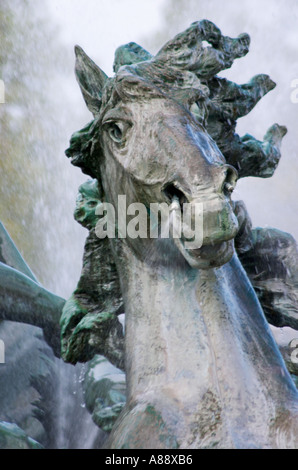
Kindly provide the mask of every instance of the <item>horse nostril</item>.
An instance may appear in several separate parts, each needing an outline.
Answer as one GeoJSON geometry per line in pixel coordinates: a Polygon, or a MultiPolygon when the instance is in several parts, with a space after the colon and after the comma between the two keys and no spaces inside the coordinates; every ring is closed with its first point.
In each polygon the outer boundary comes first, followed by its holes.
{"type": "Polygon", "coordinates": [[[226,164],[225,169],[225,178],[224,182],[222,186],[222,190],[224,194],[230,196],[234,190],[235,188],[238,177],[238,173],[237,172],[232,166],[226,164]]]}
{"type": "Polygon", "coordinates": [[[188,202],[188,201],[184,193],[179,189],[175,183],[170,183],[164,187],[162,191],[163,193],[166,197],[169,202],[172,203],[174,199],[178,200],[180,205],[181,209],[183,209],[183,204],[188,202]]]}
{"type": "Polygon", "coordinates": [[[227,182],[223,184],[225,185],[224,186],[223,190],[225,194],[226,193],[231,194],[234,190],[234,186],[231,184],[227,182]]]}

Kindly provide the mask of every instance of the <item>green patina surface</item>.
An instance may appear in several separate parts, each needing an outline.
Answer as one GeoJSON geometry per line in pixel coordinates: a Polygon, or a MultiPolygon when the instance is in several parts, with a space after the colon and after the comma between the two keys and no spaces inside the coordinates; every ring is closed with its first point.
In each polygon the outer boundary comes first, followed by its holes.
{"type": "Polygon", "coordinates": [[[43,449],[43,446],[38,443],[38,442],[27,436],[25,432],[15,424],[3,422],[0,422],[0,448],[9,450],[10,449],[43,449]]]}
{"type": "MultiPolygon", "coordinates": [[[[281,141],[286,133],[285,126],[271,125],[262,142],[247,134],[241,138],[235,132],[237,120],[251,111],[261,98],[275,87],[275,83],[265,74],[257,75],[244,85],[239,85],[216,75],[222,70],[229,68],[235,59],[243,57],[249,50],[249,36],[244,34],[235,39],[224,37],[214,23],[205,20],[192,24],[188,29],[170,41],[154,56],[133,42],[116,49],[114,71],[126,70],[132,81],[141,78],[154,90],[155,96],[168,98],[186,107],[214,140],[228,163],[238,169],[239,177],[254,176],[265,178],[272,176],[279,162],[281,141]],[[206,40],[209,44],[208,49],[202,46],[206,40]]],[[[115,259],[108,240],[99,240],[94,233],[97,220],[96,209],[105,199],[98,163],[103,154],[99,145],[101,109],[120,98],[112,91],[118,77],[110,79],[77,47],[77,73],[87,105],[94,115],[94,120],[83,129],[73,135],[67,153],[73,163],[93,178],[80,187],[74,215],[77,221],[89,230],[84,253],[82,274],[76,289],[64,307],[60,322],[63,360],[73,363],[90,361],[96,354],[102,354],[123,370],[124,366],[124,334],[117,315],[124,313],[123,298],[115,259]]],[[[241,261],[258,296],[269,322],[274,325],[298,328],[297,298],[298,276],[298,257],[296,244],[290,235],[273,229],[252,229],[248,214],[238,206],[234,208],[240,226],[235,242],[241,261]]],[[[57,351],[58,320],[64,301],[46,292],[39,286],[30,270],[16,253],[8,261],[10,245],[0,238],[0,249],[2,288],[13,292],[14,306],[14,319],[41,326],[49,343],[57,351]],[[45,313],[41,321],[33,314],[36,310],[45,313]],[[28,293],[41,304],[28,303],[28,293]],[[10,271],[9,264],[21,272],[10,271]],[[13,281],[7,288],[8,277],[13,281]]],[[[109,433],[125,404],[125,375],[118,370],[119,377],[104,375],[98,380],[87,378],[91,388],[85,395],[95,423],[109,433]]],[[[121,448],[132,448],[139,444],[138,431],[148,429],[148,436],[157,434],[162,448],[179,448],[176,439],[168,430],[159,412],[149,404],[142,413],[132,412],[129,425],[133,431],[121,448]]],[[[0,422],[0,447],[40,448],[39,444],[26,436],[24,432],[14,425],[0,422]]],[[[228,216],[225,212],[217,217],[219,228],[218,238],[222,237],[229,226],[228,216]]],[[[177,149],[176,140],[171,137],[168,146],[174,154],[177,149]]]]}

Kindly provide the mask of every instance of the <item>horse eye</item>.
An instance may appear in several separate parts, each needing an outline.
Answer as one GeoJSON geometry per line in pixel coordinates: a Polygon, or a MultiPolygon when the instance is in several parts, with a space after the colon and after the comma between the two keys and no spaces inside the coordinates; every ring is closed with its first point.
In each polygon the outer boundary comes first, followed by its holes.
{"type": "Polygon", "coordinates": [[[121,143],[123,138],[123,132],[119,125],[115,123],[111,123],[109,126],[108,131],[110,137],[117,143],[121,143]]]}
{"type": "Polygon", "coordinates": [[[86,205],[90,208],[93,208],[97,206],[98,202],[99,201],[88,201],[86,205]]]}

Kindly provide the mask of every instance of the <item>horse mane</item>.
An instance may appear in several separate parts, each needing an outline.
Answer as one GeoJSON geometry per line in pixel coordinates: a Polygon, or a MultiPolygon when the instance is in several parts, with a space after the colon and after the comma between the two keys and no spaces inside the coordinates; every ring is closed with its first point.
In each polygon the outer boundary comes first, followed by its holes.
{"type": "Polygon", "coordinates": [[[90,107],[95,115],[94,119],[81,130],[72,135],[66,154],[72,160],[72,164],[81,168],[83,172],[100,181],[97,164],[100,153],[99,141],[101,116],[108,106],[115,106],[120,99],[148,98],[164,96],[170,97],[189,109],[197,120],[203,125],[214,140],[229,164],[234,165],[241,177],[250,176],[265,177],[272,176],[280,158],[279,146],[287,128],[276,124],[269,129],[262,142],[247,134],[242,138],[235,132],[237,119],[249,113],[261,98],[275,87],[275,83],[265,74],[256,75],[246,84],[240,85],[216,75],[221,71],[231,67],[235,59],[245,56],[249,51],[250,37],[243,33],[234,39],[224,35],[211,21],[203,20],[194,23],[187,29],[165,44],[154,57],[140,46],[131,42],[116,49],[114,64],[115,77],[107,79],[104,73],[77,46],[76,50],[80,57],[77,73],[82,74],[82,69],[86,68],[84,79],[88,96],[93,101],[90,107]],[[99,82],[103,89],[100,98],[96,89],[96,85],[88,75],[91,62],[91,68],[96,68],[100,76],[99,82]],[[90,63],[86,64],[87,58],[90,63]]]}

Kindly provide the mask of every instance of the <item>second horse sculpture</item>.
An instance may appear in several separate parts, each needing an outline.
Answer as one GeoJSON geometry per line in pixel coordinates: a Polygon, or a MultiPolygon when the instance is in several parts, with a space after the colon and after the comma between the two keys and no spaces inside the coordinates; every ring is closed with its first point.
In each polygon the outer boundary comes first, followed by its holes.
{"type": "MultiPolygon", "coordinates": [[[[127,204],[141,203],[147,208],[148,227],[153,216],[149,209],[151,203],[203,205],[203,242],[201,248],[193,249],[186,247],[184,238],[123,237],[120,227],[116,227],[116,238],[100,241],[106,248],[105,255],[112,258],[117,270],[105,270],[99,294],[111,300],[95,311],[89,311],[83,284],[65,306],[61,321],[64,358],[72,362],[90,357],[95,343],[102,343],[103,354],[113,342],[121,347],[121,333],[115,322],[117,314],[125,312],[125,368],[127,383],[127,404],[116,423],[106,444],[108,448],[192,449],[199,448],[298,448],[298,395],[272,335],[255,292],[234,250],[234,239],[239,229],[230,197],[237,179],[236,165],[241,177],[259,171],[259,176],[268,176],[276,167],[279,157],[279,143],[286,130],[278,125],[272,126],[261,143],[249,136],[241,139],[234,133],[236,119],[250,110],[262,96],[275,86],[265,74],[255,77],[249,84],[238,86],[215,76],[219,71],[232,65],[233,60],[247,54],[249,42],[247,34],[234,39],[226,37],[209,21],[197,22],[165,45],[155,58],[133,43],[117,50],[114,78],[110,79],[77,47],[76,74],[87,105],[95,118],[84,130],[74,135],[68,153],[73,163],[98,181],[101,200],[114,206],[117,218],[120,214],[119,195],[125,195],[127,204]],[[125,306],[110,294],[118,281],[125,306]],[[106,324],[106,334],[101,333],[106,324]]],[[[90,259],[85,259],[84,270],[90,263],[90,259]]],[[[106,354],[111,361],[114,355],[106,354]]]]}

